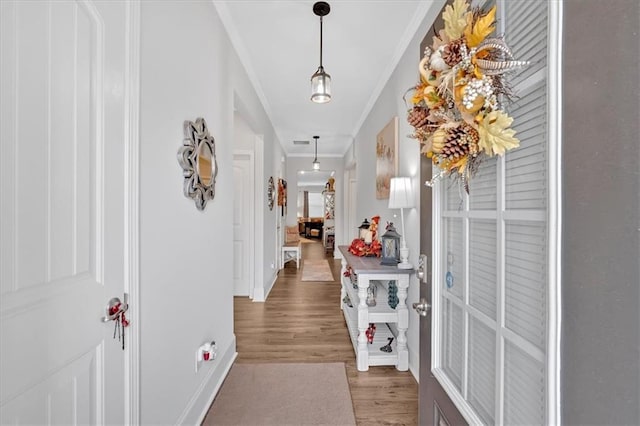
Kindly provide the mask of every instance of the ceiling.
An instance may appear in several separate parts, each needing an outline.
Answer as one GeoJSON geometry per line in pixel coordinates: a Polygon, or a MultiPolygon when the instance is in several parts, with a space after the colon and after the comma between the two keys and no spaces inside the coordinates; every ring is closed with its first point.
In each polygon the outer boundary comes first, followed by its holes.
{"type": "Polygon", "coordinates": [[[329,178],[335,175],[335,171],[331,170],[311,170],[307,171],[297,171],[297,188],[310,187],[318,187],[323,188],[327,183],[329,178]]]}
{"type": "Polygon", "coordinates": [[[345,154],[431,5],[432,0],[330,0],[331,12],[323,18],[323,66],[332,79],[332,100],[325,104],[316,104],[310,101],[310,78],[319,65],[320,23],[312,8],[315,1],[299,0],[233,0],[221,1],[215,0],[215,4],[225,27],[288,156],[314,156],[313,136],[318,134],[318,157],[341,156],[345,154]],[[294,145],[293,140],[307,140],[309,145],[294,145]]]}

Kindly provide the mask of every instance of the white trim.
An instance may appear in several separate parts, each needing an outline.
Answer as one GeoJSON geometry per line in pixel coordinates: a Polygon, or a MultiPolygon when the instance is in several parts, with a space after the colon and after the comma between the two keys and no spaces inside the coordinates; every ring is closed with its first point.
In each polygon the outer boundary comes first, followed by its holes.
{"type": "Polygon", "coordinates": [[[255,270],[255,276],[253,296],[254,301],[265,301],[264,276],[264,226],[265,200],[264,196],[265,192],[266,180],[264,177],[264,139],[262,135],[255,135],[254,163],[255,167],[254,184],[254,188],[255,234],[255,260],[254,264],[255,270]]]}
{"type": "MultiPolygon", "coordinates": [[[[352,135],[358,135],[363,124],[368,117],[371,111],[378,100],[383,90],[389,81],[393,73],[416,34],[423,34],[420,30],[423,21],[429,16],[429,22],[433,22],[445,3],[445,0],[433,0],[422,2],[418,5],[413,15],[412,21],[407,24],[405,31],[398,43],[392,57],[386,62],[387,66],[382,72],[375,88],[371,91],[371,95],[352,131],[352,135]]],[[[346,145],[344,150],[341,156],[344,157],[353,143],[346,145]]]]}
{"type": "MultiPolygon", "coordinates": [[[[233,21],[232,16],[225,2],[213,0],[213,4],[217,12],[229,38],[230,42],[247,74],[250,82],[268,118],[271,123],[277,123],[274,119],[270,105],[258,78],[248,52],[237,29],[242,27],[233,21]]],[[[281,133],[278,128],[273,128],[279,141],[287,140],[281,133]]]]}
{"type": "Polygon", "coordinates": [[[441,353],[440,349],[441,333],[441,317],[442,306],[441,301],[441,290],[440,281],[438,277],[442,277],[442,240],[436,232],[441,229],[442,193],[442,180],[432,187],[432,236],[432,274],[431,278],[432,298],[432,314],[431,353],[432,364],[430,369],[433,373],[437,366],[441,365],[441,353]]]}
{"type": "Polygon", "coordinates": [[[127,334],[128,338],[127,346],[129,355],[125,357],[124,373],[125,377],[125,407],[124,420],[127,425],[141,424],[140,369],[141,362],[140,354],[140,258],[140,138],[140,0],[131,0],[126,10],[126,47],[129,53],[126,57],[125,82],[125,120],[124,195],[124,239],[125,243],[124,262],[124,291],[129,293],[129,315],[132,326],[127,334]]]}
{"type": "Polygon", "coordinates": [[[461,414],[470,425],[481,425],[485,423],[482,420],[465,400],[454,384],[443,369],[438,367],[439,368],[432,368],[432,372],[434,376],[438,381],[461,414]]]}
{"type": "Polygon", "coordinates": [[[276,282],[278,277],[277,273],[274,273],[273,279],[272,279],[271,283],[268,288],[265,289],[264,294],[264,301],[266,301],[270,292],[273,288],[276,282]]]}
{"type": "Polygon", "coordinates": [[[256,290],[255,290],[253,302],[266,302],[268,296],[271,290],[275,284],[277,280],[278,276],[275,272],[270,283],[268,287],[259,287],[261,288],[256,287],[256,290]]]}
{"type": "Polygon", "coordinates": [[[561,2],[550,1],[548,8],[549,19],[548,62],[547,66],[548,72],[548,155],[548,195],[549,199],[548,206],[549,217],[547,226],[549,247],[548,254],[548,310],[547,363],[547,402],[547,425],[561,425],[561,357],[560,353],[561,343],[562,294],[561,290],[562,264],[561,254],[562,230],[562,182],[561,178],[562,126],[562,19],[563,10],[561,2]]]}
{"type": "MultiPolygon", "coordinates": [[[[470,221],[467,214],[462,221],[462,234],[463,244],[462,248],[464,255],[462,267],[463,285],[463,291],[462,295],[463,301],[463,309],[461,310],[463,315],[463,354],[470,354],[470,316],[468,310],[465,308],[470,306],[470,283],[469,285],[470,269],[469,261],[470,255],[470,221]]],[[[470,357],[466,355],[463,359],[462,386],[462,394],[466,400],[469,398],[469,365],[470,357]]],[[[463,208],[465,212],[469,212],[469,196],[465,195],[463,201],[463,208]]]]}
{"type": "Polygon", "coordinates": [[[255,205],[256,199],[255,192],[255,154],[253,150],[243,149],[233,149],[233,161],[239,160],[235,156],[248,156],[248,159],[250,171],[250,187],[247,189],[250,193],[248,209],[249,209],[249,240],[247,243],[250,252],[249,271],[248,277],[249,283],[249,298],[253,299],[254,295],[256,263],[256,251],[255,236],[256,222],[255,205]]]}
{"type": "MultiPolygon", "coordinates": [[[[416,381],[419,385],[420,379],[420,354],[414,350],[408,347],[409,351],[409,370],[416,381]]],[[[419,341],[418,344],[419,346],[419,341]]]]}
{"type": "MultiPolygon", "coordinates": [[[[496,277],[498,284],[496,290],[496,330],[500,330],[504,327],[506,306],[505,301],[506,288],[505,267],[506,269],[505,222],[506,190],[505,185],[505,158],[501,157],[497,162],[496,167],[496,186],[498,189],[496,203],[497,214],[496,223],[496,277]]],[[[505,346],[502,333],[498,331],[496,338],[496,363],[495,400],[496,410],[494,413],[494,419],[497,424],[504,424],[504,403],[505,395],[503,383],[504,382],[505,346]]],[[[501,8],[504,14],[504,7],[501,8]]]]}
{"type": "MultiPolygon", "coordinates": [[[[96,98],[95,103],[96,109],[88,113],[93,121],[94,136],[96,143],[94,156],[95,170],[95,185],[96,191],[94,200],[95,204],[94,220],[96,225],[95,234],[95,278],[100,284],[104,285],[104,251],[105,237],[104,233],[105,203],[105,162],[104,95],[104,84],[105,72],[104,68],[105,58],[105,35],[104,22],[95,5],[88,0],[83,0],[77,4],[83,6],[96,24],[95,30],[94,53],[91,59],[94,79],[91,85],[91,92],[96,98]]],[[[77,184],[74,190],[74,201],[77,201],[77,184]]]]}

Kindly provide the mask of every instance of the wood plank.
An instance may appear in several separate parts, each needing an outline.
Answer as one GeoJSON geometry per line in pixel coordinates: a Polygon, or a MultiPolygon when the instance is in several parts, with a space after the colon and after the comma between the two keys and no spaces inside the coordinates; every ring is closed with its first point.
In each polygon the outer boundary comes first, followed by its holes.
{"type": "MultiPolygon", "coordinates": [[[[366,372],[357,371],[353,349],[343,315],[339,307],[340,281],[316,283],[300,281],[302,269],[296,269],[293,263],[280,270],[279,276],[265,303],[255,303],[246,297],[234,297],[235,312],[234,319],[235,334],[237,339],[238,363],[275,362],[345,362],[357,424],[362,425],[415,425],[418,421],[418,385],[410,372],[400,372],[394,367],[372,367],[366,372]]],[[[320,242],[302,244],[302,259],[325,259],[324,248],[320,242]]],[[[340,277],[340,261],[328,258],[334,277],[340,277]]]]}

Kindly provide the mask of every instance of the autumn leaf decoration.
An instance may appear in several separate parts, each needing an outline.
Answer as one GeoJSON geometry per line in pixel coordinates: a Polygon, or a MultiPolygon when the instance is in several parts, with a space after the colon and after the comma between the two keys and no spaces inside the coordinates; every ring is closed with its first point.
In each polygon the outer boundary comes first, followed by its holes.
{"type": "Polygon", "coordinates": [[[508,150],[515,148],[519,146],[519,140],[514,137],[516,130],[509,128],[514,120],[501,110],[491,112],[485,116],[478,126],[479,137],[478,146],[491,157],[495,154],[502,155],[508,150]]]}
{"type": "Polygon", "coordinates": [[[441,171],[435,174],[431,184],[446,175],[460,178],[465,190],[469,193],[469,181],[484,159],[496,155],[503,156],[507,151],[519,147],[519,140],[515,137],[516,131],[511,128],[513,120],[499,105],[498,99],[507,99],[511,92],[504,75],[508,72],[527,66],[528,62],[514,60],[509,48],[501,37],[492,36],[496,27],[496,5],[487,11],[472,9],[466,0],[455,0],[443,10],[444,28],[438,31],[431,46],[426,49],[419,65],[420,81],[413,89],[407,118],[414,130],[411,136],[421,143],[421,153],[429,158],[441,171]]]}
{"type": "Polygon", "coordinates": [[[445,34],[452,40],[458,39],[462,36],[464,31],[467,26],[467,21],[466,16],[469,7],[465,0],[455,0],[452,5],[447,5],[442,15],[442,17],[445,23],[445,34]]]}
{"type": "Polygon", "coordinates": [[[477,47],[483,41],[495,30],[495,22],[496,6],[494,5],[489,12],[482,16],[473,23],[473,13],[466,14],[466,26],[464,32],[466,43],[469,48],[477,47]]]}

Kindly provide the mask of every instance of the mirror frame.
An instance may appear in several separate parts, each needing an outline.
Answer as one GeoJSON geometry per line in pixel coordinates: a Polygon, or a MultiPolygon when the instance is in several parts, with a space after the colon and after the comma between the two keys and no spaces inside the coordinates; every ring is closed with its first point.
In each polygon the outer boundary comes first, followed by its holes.
{"type": "Polygon", "coordinates": [[[193,122],[185,119],[183,127],[185,138],[182,145],[178,151],[178,161],[183,170],[184,181],[183,186],[183,190],[185,197],[195,200],[197,210],[203,211],[208,201],[213,199],[215,195],[215,184],[218,171],[215,149],[215,140],[210,134],[205,120],[201,116],[193,122]],[[198,159],[203,144],[208,148],[212,155],[211,164],[213,168],[209,184],[205,184],[202,178],[198,172],[198,159]]]}
{"type": "Polygon", "coordinates": [[[267,195],[268,207],[270,211],[273,210],[274,205],[275,201],[275,185],[273,177],[270,177],[268,181],[267,190],[267,195]]]}

